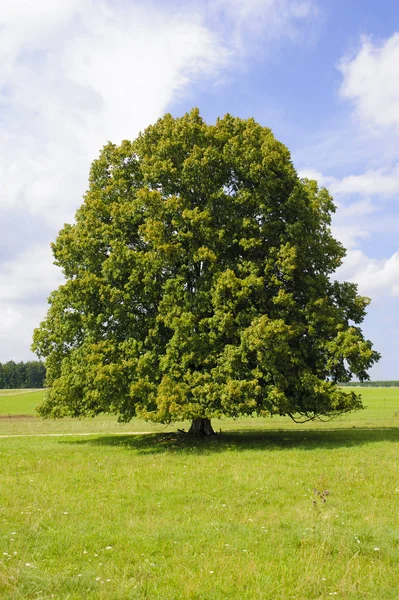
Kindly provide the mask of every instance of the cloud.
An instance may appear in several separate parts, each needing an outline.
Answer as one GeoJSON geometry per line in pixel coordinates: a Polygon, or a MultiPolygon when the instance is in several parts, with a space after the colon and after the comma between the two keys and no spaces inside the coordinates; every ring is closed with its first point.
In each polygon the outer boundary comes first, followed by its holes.
{"type": "Polygon", "coordinates": [[[328,119],[324,128],[312,134],[309,142],[302,142],[295,154],[302,167],[312,166],[319,170],[336,174],[347,173],[357,173],[366,167],[370,170],[385,174],[387,167],[394,168],[398,163],[399,103],[399,33],[395,33],[389,38],[377,41],[370,36],[362,36],[355,51],[349,52],[337,62],[337,67],[342,79],[338,92],[342,101],[336,114],[328,119]]]}
{"type": "Polygon", "coordinates": [[[341,178],[325,175],[318,171],[313,169],[302,169],[299,176],[317,180],[320,186],[327,187],[333,196],[354,194],[366,196],[378,195],[381,196],[391,196],[399,193],[399,163],[390,168],[372,169],[367,170],[363,173],[356,175],[349,175],[341,178]]]}
{"type": "Polygon", "coordinates": [[[137,3],[110,2],[105,0],[60,1],[56,3],[46,0],[34,3],[15,0],[0,16],[2,31],[0,53],[4,66],[0,76],[1,104],[8,121],[1,124],[4,142],[0,151],[0,177],[5,184],[0,192],[0,208],[21,207],[55,225],[71,219],[85,189],[90,162],[107,140],[118,142],[125,138],[134,138],[141,129],[158,118],[176,96],[194,79],[202,77],[215,78],[222,68],[227,67],[238,50],[232,47],[231,38],[220,21],[213,19],[212,29],[205,24],[216,11],[223,13],[239,36],[256,28],[270,38],[287,34],[311,13],[312,3],[286,0],[251,0],[248,4],[236,1],[219,0],[216,4],[199,4],[194,13],[171,13],[170,7],[147,8],[137,3]]]}
{"type": "Polygon", "coordinates": [[[0,297],[2,302],[10,302],[17,301],[21,304],[35,304],[37,300],[42,303],[44,293],[45,295],[49,288],[54,289],[60,285],[63,279],[61,270],[53,265],[53,259],[49,247],[43,247],[39,245],[35,245],[30,247],[16,257],[2,263],[0,273],[0,297]]]}
{"type": "Polygon", "coordinates": [[[321,12],[317,3],[310,0],[245,0],[211,0],[206,3],[207,10],[206,15],[212,27],[216,23],[218,29],[222,32],[226,44],[245,54],[253,53],[257,41],[274,40],[288,40],[294,43],[306,43],[313,39],[320,20],[321,12]]]}
{"type": "Polygon", "coordinates": [[[9,306],[0,307],[0,335],[5,332],[11,331],[14,327],[22,317],[22,313],[9,306]]]}
{"type": "Polygon", "coordinates": [[[326,187],[333,196],[337,211],[333,218],[333,233],[343,244],[348,249],[352,249],[358,245],[360,241],[369,238],[372,230],[376,231],[376,213],[381,232],[386,228],[386,221],[382,217],[382,212],[389,212],[389,202],[394,208],[399,191],[399,162],[390,168],[368,169],[361,174],[344,176],[340,178],[325,174],[315,169],[301,169],[299,173],[300,177],[316,180],[320,187],[326,187]]]}
{"type": "Polygon", "coordinates": [[[298,172],[300,177],[317,181],[319,187],[326,187],[333,196],[337,212],[333,215],[332,222],[332,231],[334,236],[343,244],[346,249],[351,249],[357,246],[360,240],[367,238],[369,234],[367,230],[359,220],[363,217],[375,212],[377,208],[371,200],[366,198],[348,203],[346,198],[337,201],[338,194],[337,189],[342,182],[334,176],[328,176],[314,169],[303,169],[298,172]]]}
{"type": "Polygon", "coordinates": [[[15,304],[11,307],[0,304],[0,314],[5,314],[6,322],[5,327],[0,329],[0,362],[4,363],[10,360],[28,360],[32,359],[32,355],[29,350],[32,342],[32,332],[44,318],[46,310],[45,304],[31,306],[15,304]]]}
{"type": "Polygon", "coordinates": [[[301,29],[311,22],[316,13],[315,2],[300,0],[226,0],[181,2],[111,0],[16,0],[3,4],[0,16],[0,128],[2,139],[0,150],[0,219],[0,312],[3,331],[0,338],[2,359],[28,357],[32,330],[44,316],[46,308],[45,300],[51,290],[59,285],[61,276],[53,265],[48,245],[64,222],[70,222],[86,188],[90,163],[108,139],[118,143],[124,138],[133,139],[138,132],[161,116],[176,99],[197,79],[211,85],[240,60],[257,51],[259,41],[267,48],[281,38],[296,43],[301,41],[301,29]]]}
{"type": "Polygon", "coordinates": [[[383,354],[383,360],[370,372],[373,379],[393,379],[397,371],[399,271],[399,214],[398,210],[399,172],[398,134],[399,128],[399,33],[379,42],[370,37],[362,37],[356,52],[347,55],[337,64],[343,79],[339,91],[342,101],[334,117],[329,115],[328,124],[314,135],[312,140],[296,151],[297,162],[302,166],[301,175],[317,181],[331,192],[338,209],[332,220],[333,235],[339,239],[348,250],[343,264],[334,274],[335,279],[357,282],[360,293],[372,298],[364,324],[364,333],[383,354]]]}
{"type": "Polygon", "coordinates": [[[16,0],[15,7],[2,14],[3,38],[0,53],[6,66],[0,77],[3,109],[8,117],[2,128],[5,139],[0,152],[0,176],[6,184],[0,195],[0,207],[22,207],[34,214],[40,214],[53,225],[71,219],[85,188],[90,163],[106,140],[120,142],[124,137],[133,138],[139,130],[160,116],[175,94],[184,88],[191,79],[204,75],[212,76],[228,61],[229,53],[203,24],[191,20],[171,17],[167,11],[147,11],[138,6],[86,1],[56,3],[41,1],[34,13],[32,4],[16,0]],[[28,6],[28,15],[23,11],[28,6]]]}
{"type": "MultiPolygon", "coordinates": [[[[386,200],[396,200],[399,192],[399,168],[397,144],[397,135],[399,131],[399,34],[395,33],[389,38],[376,43],[371,37],[362,36],[360,47],[355,55],[344,57],[339,64],[343,79],[340,91],[341,97],[352,101],[355,116],[369,138],[365,146],[372,156],[375,141],[390,147],[391,160],[386,167],[386,155],[379,156],[382,167],[365,169],[361,174],[346,176],[340,179],[333,178],[330,183],[332,193],[344,198],[353,195],[361,196],[365,209],[369,205],[371,211],[387,207],[386,200]]],[[[384,295],[399,296],[399,249],[387,258],[375,259],[368,256],[361,250],[355,248],[359,235],[352,238],[352,244],[343,265],[336,275],[342,278],[347,278],[358,283],[361,292],[375,297],[384,295]]],[[[362,223],[369,226],[366,230],[361,230],[355,219],[353,229],[358,228],[365,238],[376,227],[372,221],[362,223]]],[[[397,215],[391,213],[391,219],[397,219],[397,215]]],[[[383,219],[379,227],[383,231],[383,219]]],[[[341,220],[345,216],[341,210],[341,220]]]]}
{"type": "Polygon", "coordinates": [[[399,130],[399,74],[398,70],[399,58],[399,33],[395,33],[391,37],[380,42],[375,42],[369,37],[363,37],[359,51],[354,56],[342,58],[339,67],[343,75],[343,80],[340,91],[342,97],[353,102],[357,116],[366,127],[377,129],[395,128],[397,134],[399,130]]]}
{"type": "Polygon", "coordinates": [[[399,250],[390,257],[386,259],[379,260],[370,258],[364,254],[361,250],[352,250],[348,252],[344,265],[335,273],[337,278],[343,280],[351,280],[358,284],[360,293],[374,297],[384,295],[399,296],[399,250]]]}
{"type": "MultiPolygon", "coordinates": [[[[3,227],[12,222],[16,243],[11,239],[0,263],[0,326],[1,360],[28,357],[33,329],[45,315],[47,295],[61,283],[61,273],[53,264],[48,242],[65,221],[71,221],[85,191],[90,163],[107,139],[118,142],[125,137],[132,138],[145,126],[159,117],[174,97],[192,80],[200,76],[214,77],[229,59],[229,51],[220,45],[219,40],[199,21],[170,16],[166,10],[145,10],[137,4],[85,0],[78,2],[64,0],[31,2],[18,0],[3,7],[0,17],[0,58],[2,62],[0,77],[0,106],[3,117],[0,122],[3,141],[0,151],[0,175],[2,182],[0,205],[3,227]]],[[[10,237],[7,229],[1,235],[2,240],[10,237]]]]}
{"type": "Polygon", "coordinates": [[[29,358],[33,330],[45,316],[46,310],[46,304],[45,300],[51,290],[57,288],[62,282],[62,272],[52,264],[51,252],[49,247],[36,244],[28,248],[16,256],[2,262],[0,266],[0,363],[12,359],[17,360],[29,358]]]}
{"type": "Polygon", "coordinates": [[[331,176],[326,176],[322,173],[312,168],[303,168],[298,171],[299,177],[317,181],[318,185],[321,187],[325,187],[329,188],[329,187],[335,180],[335,178],[331,176]]]}
{"type": "Polygon", "coordinates": [[[387,258],[381,259],[370,258],[366,253],[359,249],[359,244],[370,238],[375,227],[376,220],[380,222],[379,230],[384,230],[384,221],[380,219],[380,214],[376,217],[376,213],[380,213],[382,205],[381,198],[385,196],[391,198],[394,194],[399,192],[399,164],[389,170],[368,170],[360,175],[347,176],[340,179],[332,176],[327,176],[314,169],[305,169],[300,172],[300,176],[316,180],[320,186],[325,186],[332,194],[335,199],[337,210],[332,220],[332,233],[344,246],[348,251],[341,268],[337,270],[334,277],[343,280],[349,280],[358,284],[361,293],[374,297],[384,295],[399,296],[399,251],[387,258]],[[360,196],[360,200],[352,200],[352,196],[360,196]]]}
{"type": "Polygon", "coordinates": [[[377,195],[391,196],[399,193],[399,163],[391,169],[368,170],[359,175],[352,175],[344,177],[340,180],[334,179],[331,184],[331,190],[333,194],[343,194],[377,195]]]}

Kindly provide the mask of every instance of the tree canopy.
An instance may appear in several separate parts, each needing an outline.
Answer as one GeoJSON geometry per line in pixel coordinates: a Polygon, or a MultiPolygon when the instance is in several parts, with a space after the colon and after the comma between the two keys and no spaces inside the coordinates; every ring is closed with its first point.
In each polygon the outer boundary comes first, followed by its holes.
{"type": "Polygon", "coordinates": [[[212,125],[205,124],[196,108],[179,119],[167,114],[132,141],[125,141],[118,146],[108,142],[91,168],[89,189],[72,225],[65,225],[53,246],[55,261],[63,270],[66,282],[50,295],[47,317],[35,331],[33,349],[46,360],[48,395],[40,410],[43,416],[79,416],[110,412],[127,421],[135,415],[158,422],[246,415],[281,415],[312,419],[362,408],[359,395],[336,385],[356,377],[364,381],[368,370],[379,357],[360,329],[369,300],[357,294],[356,284],[331,279],[346,253],[342,245],[331,236],[330,225],[334,204],[327,190],[297,175],[287,148],[273,137],[271,130],[254,122],[227,115],[212,125]]]}

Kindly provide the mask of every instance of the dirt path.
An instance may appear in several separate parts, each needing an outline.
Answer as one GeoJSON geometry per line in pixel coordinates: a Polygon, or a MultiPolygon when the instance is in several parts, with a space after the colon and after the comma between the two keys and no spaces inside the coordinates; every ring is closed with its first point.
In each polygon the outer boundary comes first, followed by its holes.
{"type": "Polygon", "coordinates": [[[40,388],[38,389],[31,389],[23,388],[25,389],[17,390],[11,390],[1,389],[0,392],[0,397],[11,397],[19,395],[23,395],[27,394],[41,391],[45,391],[46,390],[40,388]]]}
{"type": "Polygon", "coordinates": [[[70,433],[49,433],[27,434],[1,434],[0,438],[40,437],[63,437],[68,436],[75,437],[82,436],[105,435],[123,436],[124,435],[128,436],[154,434],[158,432],[152,432],[146,431],[148,432],[92,432],[70,433]]]}
{"type": "Polygon", "coordinates": [[[2,420],[6,420],[10,421],[15,420],[38,420],[38,417],[34,415],[28,414],[15,414],[7,413],[9,414],[4,414],[0,415],[0,421],[2,420]]]}

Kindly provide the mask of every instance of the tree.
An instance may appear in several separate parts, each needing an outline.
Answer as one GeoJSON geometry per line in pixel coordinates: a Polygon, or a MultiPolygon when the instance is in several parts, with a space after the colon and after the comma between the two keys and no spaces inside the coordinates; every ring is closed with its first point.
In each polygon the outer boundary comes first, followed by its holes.
{"type": "Polygon", "coordinates": [[[12,359],[3,365],[3,370],[4,388],[9,389],[17,389],[22,387],[23,379],[23,368],[20,363],[15,363],[12,359]]]}
{"type": "Polygon", "coordinates": [[[195,109],[179,119],[167,114],[132,142],[126,140],[119,146],[108,143],[91,166],[89,189],[72,225],[65,225],[53,246],[55,263],[63,269],[66,281],[50,296],[47,318],[34,333],[33,350],[46,359],[48,396],[40,411],[43,416],[95,415],[101,412],[116,413],[124,422],[136,415],[162,424],[191,418],[193,432],[212,433],[210,418],[245,415],[288,415],[295,419],[313,419],[362,408],[360,396],[336,386],[355,375],[361,380],[368,379],[367,370],[379,357],[359,328],[370,300],[357,294],[356,284],[330,280],[345,255],[344,247],[331,236],[330,221],[334,206],[329,193],[315,182],[298,178],[287,148],[275,139],[271,131],[251,119],[243,120],[228,115],[208,126],[195,109]]]}
{"type": "Polygon", "coordinates": [[[44,382],[46,374],[45,367],[43,363],[39,361],[30,361],[26,363],[26,370],[25,387],[30,388],[40,388],[44,387],[44,382]]]}
{"type": "Polygon", "coordinates": [[[22,362],[16,363],[11,360],[4,364],[0,363],[0,388],[10,389],[29,388],[43,388],[46,373],[44,364],[39,361],[30,361],[26,363],[22,362]]]}

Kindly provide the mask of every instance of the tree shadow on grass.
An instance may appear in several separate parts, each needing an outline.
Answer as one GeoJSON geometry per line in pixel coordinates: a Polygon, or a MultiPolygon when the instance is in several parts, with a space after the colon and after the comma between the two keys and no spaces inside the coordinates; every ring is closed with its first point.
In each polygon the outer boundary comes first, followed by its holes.
{"type": "Polygon", "coordinates": [[[212,453],[228,451],[257,450],[263,450],[268,451],[290,449],[304,450],[347,448],[379,442],[399,442],[399,427],[390,428],[348,428],[317,430],[240,430],[228,431],[209,438],[194,438],[180,433],[160,433],[140,435],[107,435],[81,440],[68,441],[63,440],[59,443],[95,446],[120,447],[127,448],[135,451],[139,454],[158,454],[167,452],[178,453],[212,453]]]}

